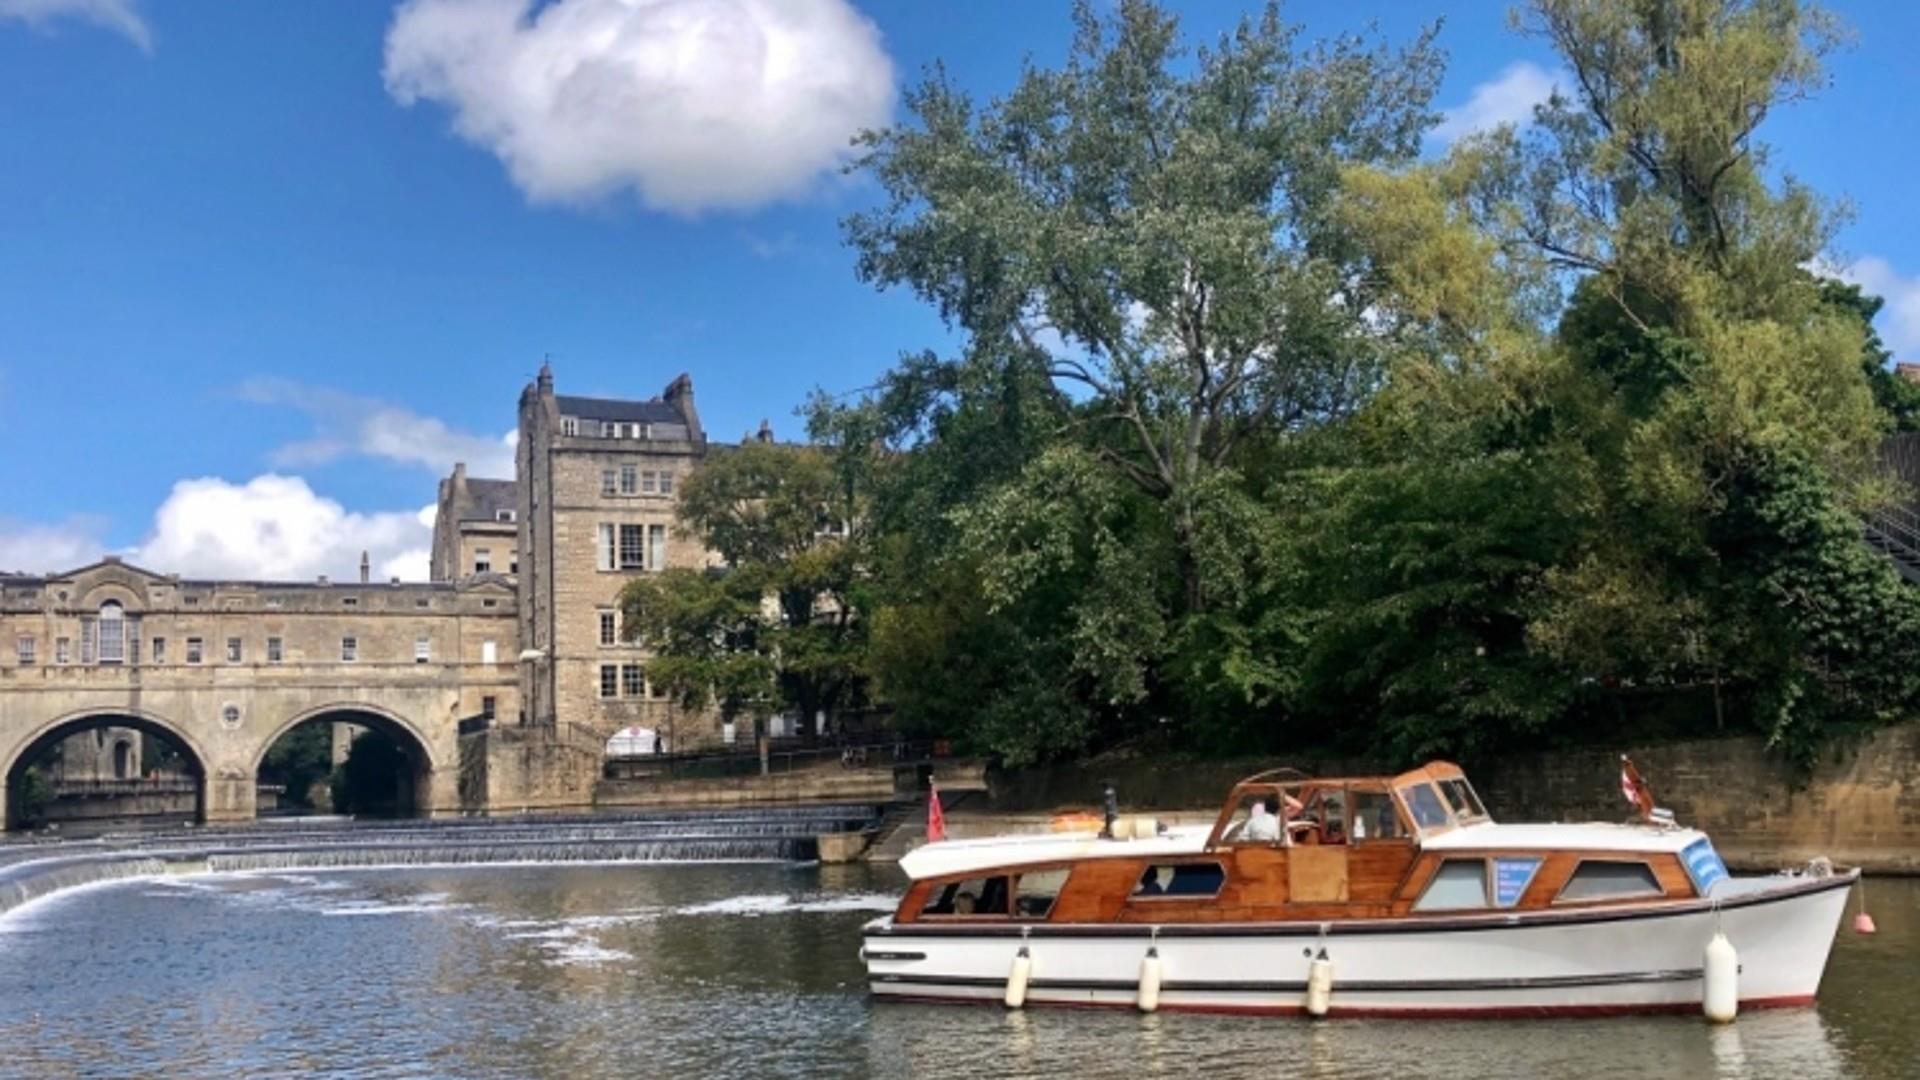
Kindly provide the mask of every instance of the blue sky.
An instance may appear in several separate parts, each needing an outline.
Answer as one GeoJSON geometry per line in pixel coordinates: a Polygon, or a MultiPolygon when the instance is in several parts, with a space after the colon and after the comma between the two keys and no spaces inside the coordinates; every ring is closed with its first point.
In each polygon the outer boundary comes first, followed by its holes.
{"type": "MultiPolygon", "coordinates": [[[[452,459],[500,470],[518,389],[550,354],[563,392],[647,397],[687,370],[711,436],[735,439],[765,418],[797,435],[793,409],[813,387],[856,390],[905,352],[946,340],[937,319],[907,295],[878,293],[857,282],[837,222],[875,197],[870,184],[838,173],[847,133],[897,116],[899,89],[936,58],[980,96],[1007,89],[1026,55],[1049,65],[1063,57],[1069,30],[1065,0],[892,3],[840,0],[548,0],[535,27],[518,18],[530,0],[320,3],[290,0],[0,0],[0,569],[55,570],[108,550],[182,573],[288,576],[348,572],[366,547],[384,572],[424,573],[422,508],[452,459]],[[570,64],[595,76],[554,86],[550,72],[570,64]]],[[[1859,0],[1833,4],[1859,37],[1834,63],[1834,87],[1767,126],[1782,166],[1856,208],[1835,258],[1891,302],[1881,332],[1904,358],[1920,360],[1920,226],[1908,210],[1919,133],[1906,103],[1920,99],[1920,4],[1859,0]]],[[[1377,23],[1395,41],[1439,17],[1450,66],[1439,100],[1453,127],[1523,116],[1556,67],[1541,43],[1508,33],[1498,0],[1295,1],[1285,12],[1316,38],[1377,23]]],[[[1211,34],[1256,4],[1176,4],[1189,28],[1211,34]]]]}

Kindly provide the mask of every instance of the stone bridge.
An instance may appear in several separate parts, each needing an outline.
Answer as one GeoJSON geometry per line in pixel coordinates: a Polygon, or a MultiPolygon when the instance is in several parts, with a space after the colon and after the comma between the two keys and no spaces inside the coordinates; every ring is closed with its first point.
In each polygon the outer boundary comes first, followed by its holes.
{"type": "Polygon", "coordinates": [[[98,728],[133,728],[155,735],[177,748],[200,784],[199,814],[209,822],[251,819],[261,764],[275,741],[306,721],[347,722],[390,736],[412,762],[411,807],[426,815],[457,811],[458,721],[489,711],[512,717],[519,702],[511,588],[483,580],[429,585],[192,582],[109,561],[47,578],[0,576],[0,775],[0,795],[18,783],[26,766],[72,734],[98,728]]]}

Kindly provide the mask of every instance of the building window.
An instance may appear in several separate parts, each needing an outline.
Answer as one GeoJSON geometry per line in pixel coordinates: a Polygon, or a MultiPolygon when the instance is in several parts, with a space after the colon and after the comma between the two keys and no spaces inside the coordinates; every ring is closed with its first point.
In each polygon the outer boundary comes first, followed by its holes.
{"type": "Polygon", "coordinates": [[[490,548],[475,548],[473,573],[478,574],[491,572],[491,553],[490,548]]]}
{"type": "Polygon", "coordinates": [[[632,464],[623,464],[619,470],[619,492],[623,495],[635,495],[638,491],[638,478],[639,472],[636,466],[632,464]]]}
{"type": "Polygon", "coordinates": [[[280,609],[283,605],[283,600],[279,597],[269,597],[264,601],[264,606],[269,609],[280,609]]]}
{"type": "Polygon", "coordinates": [[[341,640],[341,662],[357,662],[357,636],[343,636],[341,640]]]}
{"type": "Polygon", "coordinates": [[[419,598],[414,601],[414,606],[418,609],[425,609],[429,607],[429,601],[425,598],[419,598]]]}
{"type": "Polygon", "coordinates": [[[482,602],[482,608],[493,608],[497,606],[497,601],[493,599],[484,599],[482,602]]]}
{"type": "Polygon", "coordinates": [[[608,571],[615,569],[615,525],[608,523],[600,523],[597,532],[596,564],[597,570],[608,571]]]}
{"type": "Polygon", "coordinates": [[[343,597],[341,602],[343,607],[348,608],[355,608],[358,606],[359,598],[350,596],[348,597],[343,597]]]}
{"type": "Polygon", "coordinates": [[[614,646],[618,643],[616,617],[612,610],[600,610],[598,616],[599,644],[604,647],[614,646]]]}
{"type": "Polygon", "coordinates": [[[619,669],[617,665],[600,665],[599,672],[599,684],[600,698],[609,699],[617,697],[618,691],[618,677],[619,669]]]}
{"type": "Polygon", "coordinates": [[[513,523],[516,519],[516,511],[507,509],[496,510],[496,521],[504,523],[513,523]]]}
{"type": "Polygon", "coordinates": [[[238,664],[243,662],[243,640],[238,637],[229,637],[226,643],[226,655],[228,664],[238,664]]]}
{"type": "Polygon", "coordinates": [[[659,494],[664,495],[669,495],[673,494],[674,477],[671,472],[663,471],[659,475],[659,494]]]}
{"type": "Polygon", "coordinates": [[[110,601],[100,607],[98,625],[99,662],[103,664],[125,662],[125,626],[124,613],[120,604],[110,601]]]}
{"type": "Polygon", "coordinates": [[[656,494],[658,490],[658,474],[653,471],[645,471],[642,476],[641,492],[645,494],[656,494]]]}
{"type": "Polygon", "coordinates": [[[203,640],[198,637],[188,637],[186,644],[186,662],[191,665],[196,665],[202,663],[203,657],[203,640]]]}
{"type": "Polygon", "coordinates": [[[619,528],[619,564],[621,569],[645,569],[644,541],[644,526],[636,524],[621,524],[619,528]]]}
{"type": "Polygon", "coordinates": [[[167,662],[166,648],[167,638],[157,636],[152,639],[152,664],[163,664],[167,662]]]}
{"type": "Polygon", "coordinates": [[[562,434],[566,436],[574,436],[578,435],[578,419],[570,416],[562,416],[561,423],[562,434]]]}
{"type": "Polygon", "coordinates": [[[490,718],[496,714],[497,700],[495,696],[489,695],[482,697],[481,708],[481,714],[490,718]]]}
{"type": "Polygon", "coordinates": [[[36,661],[36,646],[34,637],[30,635],[21,635],[17,640],[17,652],[19,663],[23,666],[33,665],[36,661]]]}
{"type": "Polygon", "coordinates": [[[71,663],[71,639],[65,636],[56,638],[55,663],[63,665],[71,663]]]}
{"type": "Polygon", "coordinates": [[[431,652],[430,637],[422,636],[416,638],[414,649],[414,659],[416,664],[429,662],[431,658],[431,652]]]}
{"type": "Polygon", "coordinates": [[[644,673],[641,664],[624,664],[622,668],[622,692],[623,696],[634,698],[644,697],[644,673]]]}
{"type": "Polygon", "coordinates": [[[271,664],[280,664],[283,660],[283,641],[281,637],[274,636],[267,639],[267,661],[271,664]]]}
{"type": "Polygon", "coordinates": [[[496,642],[488,640],[482,642],[481,656],[483,664],[492,665],[497,664],[497,649],[496,642]]]}
{"type": "Polygon", "coordinates": [[[650,553],[650,567],[655,570],[664,570],[666,566],[666,538],[667,530],[665,525],[655,524],[649,527],[650,553]]]}
{"type": "Polygon", "coordinates": [[[607,497],[614,496],[617,492],[617,473],[615,469],[607,468],[602,470],[601,477],[601,495],[607,497]]]}

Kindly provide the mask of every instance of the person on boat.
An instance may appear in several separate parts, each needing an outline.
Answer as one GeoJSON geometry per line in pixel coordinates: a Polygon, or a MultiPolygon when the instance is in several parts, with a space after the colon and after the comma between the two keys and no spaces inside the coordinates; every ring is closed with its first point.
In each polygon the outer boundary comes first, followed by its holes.
{"type": "Polygon", "coordinates": [[[1277,813],[1281,807],[1277,796],[1269,795],[1253,804],[1249,818],[1239,838],[1244,842],[1277,842],[1281,835],[1281,825],[1277,813]]]}

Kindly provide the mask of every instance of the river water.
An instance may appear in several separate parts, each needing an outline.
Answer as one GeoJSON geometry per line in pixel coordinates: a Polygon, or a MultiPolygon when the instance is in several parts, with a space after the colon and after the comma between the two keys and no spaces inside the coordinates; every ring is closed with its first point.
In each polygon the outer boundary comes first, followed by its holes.
{"type": "Polygon", "coordinates": [[[899,878],[890,867],[702,863],[599,866],[466,867],[209,875],[104,884],[49,898],[0,917],[0,1076],[90,1076],[617,1077],[1506,1077],[1920,1077],[1920,881],[1871,881],[1866,896],[1882,932],[1867,938],[1843,930],[1817,1008],[1749,1013],[1726,1029],[1685,1017],[1536,1021],[1305,1021],[1198,1016],[871,1004],[856,956],[860,923],[891,907],[899,878]]]}

